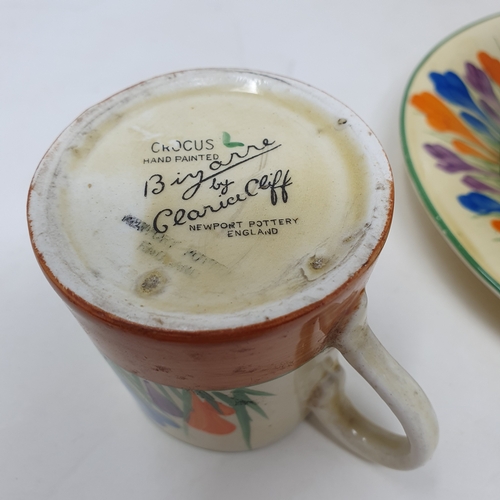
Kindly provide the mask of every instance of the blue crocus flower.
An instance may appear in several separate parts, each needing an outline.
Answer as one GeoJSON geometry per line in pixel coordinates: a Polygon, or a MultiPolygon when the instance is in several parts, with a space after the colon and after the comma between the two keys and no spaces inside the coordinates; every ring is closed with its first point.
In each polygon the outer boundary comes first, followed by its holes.
{"type": "Polygon", "coordinates": [[[460,77],[455,73],[450,71],[443,74],[435,72],[431,72],[429,76],[433,82],[437,93],[453,104],[461,106],[474,112],[483,117],[484,115],[473,100],[466,86],[460,77]]]}
{"type": "Polygon", "coordinates": [[[491,139],[495,140],[495,138],[486,124],[481,121],[470,114],[466,112],[463,112],[459,114],[465,122],[475,130],[481,134],[488,135],[491,139]]]}
{"type": "Polygon", "coordinates": [[[500,213],[500,203],[493,199],[483,194],[476,192],[472,192],[466,195],[461,195],[457,197],[460,203],[467,209],[478,214],[482,215],[486,215],[497,212],[500,213]]]}

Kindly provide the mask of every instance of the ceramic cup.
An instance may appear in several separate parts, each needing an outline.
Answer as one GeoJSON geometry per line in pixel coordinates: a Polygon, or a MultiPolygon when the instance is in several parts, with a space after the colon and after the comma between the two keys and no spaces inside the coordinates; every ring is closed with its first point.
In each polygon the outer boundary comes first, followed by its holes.
{"type": "Polygon", "coordinates": [[[125,90],[87,110],[65,130],[46,153],[33,179],[28,200],[28,220],[33,250],[46,277],[148,416],[173,436],[192,444],[214,450],[235,451],[261,447],[286,435],[311,411],[342,444],[361,456],[393,468],[412,469],[430,459],[437,442],[437,423],[430,403],[416,382],[392,359],[367,326],[365,286],[374,263],[386,239],[393,211],[393,180],[383,148],[365,124],[347,107],[319,90],[288,78],[242,70],[195,70],[160,76],[125,90]],[[344,374],[336,358],[338,351],[370,383],[402,423],[403,437],[383,430],[358,413],[343,391],[344,374]]]}

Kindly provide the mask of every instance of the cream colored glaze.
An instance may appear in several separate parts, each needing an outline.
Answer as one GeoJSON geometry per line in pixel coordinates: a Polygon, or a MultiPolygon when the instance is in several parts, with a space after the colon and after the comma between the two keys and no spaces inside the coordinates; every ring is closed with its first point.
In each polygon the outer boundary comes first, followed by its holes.
{"type": "Polygon", "coordinates": [[[291,296],[339,264],[360,237],[367,219],[367,167],[363,152],[348,131],[350,125],[336,122],[315,104],[292,95],[272,93],[266,90],[248,92],[246,87],[212,86],[145,98],[142,102],[117,106],[86,134],[74,137],[60,163],[57,178],[49,193],[54,222],[60,229],[60,252],[75,254],[70,260],[81,263],[76,272],[104,297],[115,296],[127,307],[145,307],[159,311],[190,313],[233,312],[291,296]],[[206,216],[190,220],[185,216],[175,224],[175,212],[179,210],[204,212],[204,206],[235,201],[237,194],[246,199],[215,213],[208,209],[206,216]],[[218,167],[227,171],[203,183],[191,199],[181,199],[188,187],[218,171],[209,169],[216,155],[221,162],[228,163],[235,152],[229,166],[218,167]],[[271,189],[256,189],[257,181],[250,180],[280,176],[276,187],[277,203],[271,204],[271,189]],[[244,146],[226,147],[222,141],[223,132],[229,133],[231,142],[242,142],[244,146]],[[180,146],[178,140],[194,150],[174,152],[180,146]],[[234,163],[266,151],[268,152],[233,167],[234,163]],[[212,181],[223,184],[219,190],[211,189],[212,181]],[[206,230],[205,226],[220,223],[218,229],[206,230]],[[160,157],[165,159],[163,163],[150,163],[160,157]],[[197,160],[181,161],[197,155],[197,160]],[[193,176],[174,186],[189,174],[193,176]],[[228,180],[227,193],[221,193],[228,180]],[[284,190],[288,196],[287,203],[283,199],[284,190]]]}

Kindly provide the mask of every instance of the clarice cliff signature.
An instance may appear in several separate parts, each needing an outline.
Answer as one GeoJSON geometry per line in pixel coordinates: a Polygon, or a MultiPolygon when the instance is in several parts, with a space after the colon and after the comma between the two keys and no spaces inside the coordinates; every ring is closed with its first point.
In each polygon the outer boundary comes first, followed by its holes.
{"type": "MultiPolygon", "coordinates": [[[[287,188],[292,185],[292,179],[289,170],[279,169],[273,172],[255,176],[244,183],[239,192],[226,197],[232,185],[237,184],[227,176],[234,168],[240,168],[247,163],[278,149],[282,145],[264,139],[261,146],[249,145],[244,153],[232,152],[227,162],[217,160],[210,162],[208,173],[200,168],[197,172],[178,177],[169,185],[173,187],[178,186],[186,187],[180,198],[185,201],[193,199],[204,185],[219,194],[219,197],[226,196],[216,204],[204,204],[200,207],[191,209],[181,208],[176,209],[164,208],[157,213],[153,221],[153,227],[156,232],[161,233],[167,232],[169,225],[178,226],[204,218],[207,214],[219,212],[256,196],[262,191],[269,191],[271,205],[276,205],[281,201],[286,204],[289,196],[287,188]]],[[[162,193],[165,187],[161,174],[156,174],[149,179],[156,183],[150,192],[156,195],[162,193]]],[[[230,147],[241,143],[230,143],[230,147]]]]}

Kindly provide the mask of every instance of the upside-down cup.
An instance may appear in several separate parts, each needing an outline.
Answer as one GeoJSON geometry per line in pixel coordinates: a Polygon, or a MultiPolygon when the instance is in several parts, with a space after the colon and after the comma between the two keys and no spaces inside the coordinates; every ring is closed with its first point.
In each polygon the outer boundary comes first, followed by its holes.
{"type": "Polygon", "coordinates": [[[84,112],[55,141],[38,167],[29,192],[28,217],[32,247],[45,276],[148,416],[168,433],[190,444],[216,450],[234,451],[261,447],[286,435],[311,411],[341,443],[362,457],[398,469],[415,469],[431,457],[437,442],[437,423],[431,405],[419,386],[389,355],[366,324],[365,284],[388,234],[393,208],[393,179],[386,155],[372,132],[351,110],[327,94],[299,82],[269,74],[239,70],[193,70],[161,76],[128,88],[84,112]],[[336,358],[338,351],[368,381],[401,422],[405,435],[389,433],[358,413],[343,391],[344,373],[336,358]]]}

